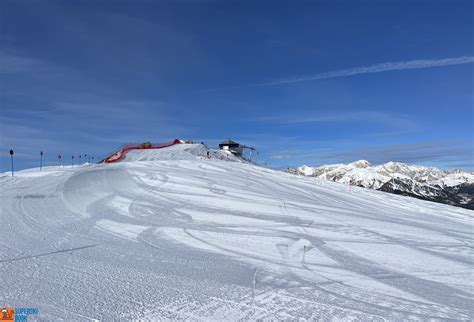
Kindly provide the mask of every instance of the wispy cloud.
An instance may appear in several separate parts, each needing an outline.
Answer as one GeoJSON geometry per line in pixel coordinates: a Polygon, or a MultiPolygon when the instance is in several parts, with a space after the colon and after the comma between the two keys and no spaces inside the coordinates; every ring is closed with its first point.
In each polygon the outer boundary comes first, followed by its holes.
{"type": "Polygon", "coordinates": [[[269,156],[273,159],[285,159],[299,165],[303,163],[308,163],[314,165],[337,163],[341,162],[346,163],[364,159],[374,164],[380,164],[392,161],[397,161],[412,164],[436,164],[442,167],[449,168],[459,167],[470,169],[474,168],[472,142],[468,141],[454,140],[437,140],[435,141],[425,141],[403,144],[395,144],[380,146],[371,146],[345,149],[341,150],[322,150],[310,152],[306,150],[302,150],[291,153],[285,153],[285,151],[275,152],[269,156]]]}
{"type": "Polygon", "coordinates": [[[32,69],[40,66],[43,64],[39,60],[32,58],[11,54],[5,51],[0,50],[0,74],[7,74],[25,72],[31,72],[32,69]]]}
{"type": "Polygon", "coordinates": [[[367,66],[358,67],[347,69],[332,71],[316,74],[289,78],[254,84],[256,86],[269,86],[294,83],[324,79],[344,77],[362,74],[374,73],[378,73],[390,71],[418,69],[437,67],[474,63],[474,57],[470,56],[463,56],[461,57],[430,60],[425,59],[421,60],[416,60],[397,62],[389,62],[367,66]]]}
{"type": "Polygon", "coordinates": [[[360,111],[337,111],[329,113],[321,113],[317,115],[313,114],[302,115],[300,114],[295,116],[293,115],[267,116],[255,119],[256,121],[261,122],[284,124],[292,125],[293,124],[316,123],[328,123],[361,121],[366,122],[379,123],[393,126],[408,129],[413,129],[417,128],[417,124],[407,115],[396,115],[384,112],[367,110],[362,110],[360,111]]]}
{"type": "Polygon", "coordinates": [[[378,164],[390,161],[400,161],[410,163],[414,163],[431,162],[444,164],[447,166],[457,166],[458,163],[468,163],[473,167],[473,155],[472,142],[444,140],[438,141],[429,141],[406,144],[397,144],[379,147],[375,147],[357,148],[346,151],[326,154],[323,158],[339,158],[345,161],[352,161],[358,159],[370,159],[371,162],[378,164]]]}
{"type": "Polygon", "coordinates": [[[335,78],[346,77],[364,74],[375,73],[379,73],[393,71],[421,69],[474,63],[474,56],[462,56],[460,57],[437,59],[422,59],[406,61],[392,62],[381,63],[367,66],[363,66],[320,73],[308,75],[302,75],[294,77],[278,79],[264,82],[233,86],[224,88],[219,88],[204,90],[207,91],[216,91],[222,89],[233,89],[249,87],[270,86],[282,85],[303,82],[335,78]]]}

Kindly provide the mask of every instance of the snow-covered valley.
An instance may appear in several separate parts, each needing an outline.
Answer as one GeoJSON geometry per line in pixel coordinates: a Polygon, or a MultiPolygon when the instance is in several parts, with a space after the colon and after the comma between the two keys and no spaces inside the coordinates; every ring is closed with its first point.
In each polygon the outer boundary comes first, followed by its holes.
{"type": "Polygon", "coordinates": [[[120,163],[24,170],[11,177],[6,174],[0,177],[0,218],[2,225],[0,236],[0,301],[2,305],[39,308],[39,319],[180,319],[203,320],[274,319],[356,319],[360,320],[407,319],[473,319],[473,211],[309,177],[297,176],[252,165],[212,151],[210,160],[203,145],[180,144],[163,150],[130,152],[124,161],[120,163]]]}

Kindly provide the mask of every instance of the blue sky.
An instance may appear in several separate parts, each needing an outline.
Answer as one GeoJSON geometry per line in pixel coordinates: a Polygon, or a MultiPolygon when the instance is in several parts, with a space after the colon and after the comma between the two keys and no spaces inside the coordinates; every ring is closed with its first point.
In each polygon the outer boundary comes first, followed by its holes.
{"type": "Polygon", "coordinates": [[[58,153],[69,163],[71,155],[86,154],[102,157],[123,143],[148,141],[163,142],[176,138],[204,141],[212,146],[229,137],[258,149],[257,161],[276,168],[306,164],[313,165],[366,159],[376,164],[391,160],[450,168],[474,169],[473,24],[473,1],[103,1],[4,1],[0,2],[0,152],[0,171],[9,171],[8,149],[15,148],[16,168],[38,167],[40,149],[45,151],[45,164],[54,164],[58,153]]]}

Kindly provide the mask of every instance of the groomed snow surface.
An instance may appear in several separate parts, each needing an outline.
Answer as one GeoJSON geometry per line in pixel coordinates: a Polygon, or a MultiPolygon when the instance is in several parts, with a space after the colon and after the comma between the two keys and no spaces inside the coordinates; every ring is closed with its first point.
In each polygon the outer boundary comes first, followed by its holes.
{"type": "Polygon", "coordinates": [[[39,308],[38,318],[76,320],[99,319],[181,319],[204,320],[271,319],[354,319],[358,320],[409,319],[473,319],[473,211],[311,178],[300,177],[259,167],[232,159],[213,150],[210,161],[203,146],[183,144],[160,150],[130,152],[124,161],[114,164],[26,170],[13,177],[0,176],[0,220],[2,224],[0,236],[0,305],[39,308]]]}

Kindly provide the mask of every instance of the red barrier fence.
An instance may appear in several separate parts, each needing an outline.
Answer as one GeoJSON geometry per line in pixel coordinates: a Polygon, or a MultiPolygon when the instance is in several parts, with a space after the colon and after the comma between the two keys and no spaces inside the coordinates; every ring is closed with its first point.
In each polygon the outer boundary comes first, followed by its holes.
{"type": "Polygon", "coordinates": [[[173,142],[164,144],[156,145],[157,144],[152,144],[148,142],[138,145],[126,145],[120,149],[120,150],[100,161],[100,163],[112,163],[120,161],[124,157],[127,152],[131,150],[154,149],[159,149],[169,147],[178,144],[182,143],[179,139],[175,139],[173,142]]]}

